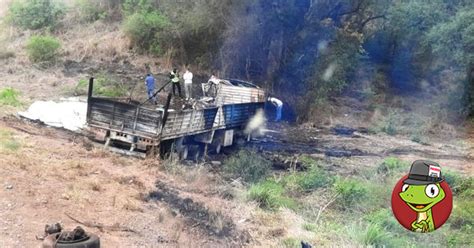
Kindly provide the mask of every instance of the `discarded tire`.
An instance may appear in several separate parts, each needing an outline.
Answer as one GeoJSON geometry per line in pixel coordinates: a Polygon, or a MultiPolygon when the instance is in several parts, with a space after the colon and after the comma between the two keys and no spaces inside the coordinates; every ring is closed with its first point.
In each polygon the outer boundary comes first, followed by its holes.
{"type": "Polygon", "coordinates": [[[47,237],[43,243],[43,248],[48,248],[52,247],[57,248],[100,248],[100,240],[98,236],[93,234],[88,234],[88,237],[84,239],[80,240],[72,241],[65,241],[57,240],[57,238],[59,238],[60,233],[55,233],[57,234],[52,234],[47,237]],[[51,245],[51,241],[56,244],[52,246],[51,245]]]}

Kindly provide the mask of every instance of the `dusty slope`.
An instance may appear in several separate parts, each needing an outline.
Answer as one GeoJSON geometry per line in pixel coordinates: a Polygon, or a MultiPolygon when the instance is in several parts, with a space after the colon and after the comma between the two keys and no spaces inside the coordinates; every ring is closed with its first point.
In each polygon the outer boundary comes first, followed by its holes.
{"type": "Polygon", "coordinates": [[[58,130],[39,126],[8,118],[0,122],[0,130],[2,134],[0,161],[1,186],[0,191],[0,217],[2,225],[0,232],[0,247],[34,247],[40,244],[35,239],[35,234],[41,234],[46,223],[60,222],[69,229],[79,225],[69,218],[66,213],[81,221],[101,223],[106,226],[113,226],[102,230],[95,228],[86,228],[101,237],[104,247],[162,247],[178,245],[182,247],[220,247],[233,246],[250,241],[249,235],[236,220],[244,219],[249,212],[231,211],[241,207],[218,197],[216,191],[208,181],[206,174],[194,171],[190,174],[182,174],[174,179],[164,174],[156,161],[140,160],[122,157],[93,147],[82,137],[58,130]],[[129,228],[134,232],[116,230],[118,226],[129,228]],[[164,187],[156,189],[155,184],[156,180],[164,187]],[[166,196],[160,201],[159,193],[166,196]]]}

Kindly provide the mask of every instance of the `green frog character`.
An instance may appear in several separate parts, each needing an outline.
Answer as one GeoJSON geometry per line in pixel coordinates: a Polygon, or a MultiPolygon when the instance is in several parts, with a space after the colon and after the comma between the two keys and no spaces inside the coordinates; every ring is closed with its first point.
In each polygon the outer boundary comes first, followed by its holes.
{"type": "Polygon", "coordinates": [[[402,186],[402,190],[399,194],[402,200],[413,210],[417,213],[417,218],[412,222],[411,227],[412,231],[419,232],[430,232],[435,230],[435,225],[432,213],[432,207],[443,200],[445,197],[445,193],[440,184],[444,179],[441,176],[441,170],[439,165],[435,162],[422,160],[417,160],[412,164],[408,178],[404,181],[404,185],[402,186]]]}

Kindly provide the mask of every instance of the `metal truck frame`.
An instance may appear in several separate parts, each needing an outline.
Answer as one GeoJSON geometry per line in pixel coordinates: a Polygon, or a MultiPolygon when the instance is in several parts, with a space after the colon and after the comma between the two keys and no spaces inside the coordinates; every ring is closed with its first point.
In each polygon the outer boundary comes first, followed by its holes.
{"type": "Polygon", "coordinates": [[[196,159],[209,151],[219,153],[223,147],[232,145],[235,136],[243,135],[243,130],[250,119],[256,114],[259,109],[263,111],[265,100],[265,92],[257,87],[251,87],[228,85],[223,84],[217,85],[214,97],[214,105],[200,109],[176,110],[170,109],[171,94],[168,95],[166,105],[162,108],[154,108],[124,99],[99,97],[93,95],[93,78],[89,80],[87,116],[88,129],[92,133],[95,140],[105,143],[106,148],[113,144],[127,149],[121,149],[124,153],[136,155],[140,152],[145,155],[161,155],[162,157],[171,152],[178,152],[180,159],[187,159],[191,149],[196,159]]]}

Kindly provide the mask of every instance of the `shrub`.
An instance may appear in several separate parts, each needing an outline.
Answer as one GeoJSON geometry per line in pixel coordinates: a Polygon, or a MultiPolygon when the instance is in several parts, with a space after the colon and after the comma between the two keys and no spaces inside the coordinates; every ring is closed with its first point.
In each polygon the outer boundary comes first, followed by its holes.
{"type": "Polygon", "coordinates": [[[371,224],[366,227],[366,228],[361,234],[360,239],[361,243],[366,246],[382,246],[386,245],[391,242],[390,241],[391,238],[389,234],[380,226],[376,224],[371,224]]]}
{"type": "Polygon", "coordinates": [[[460,200],[454,205],[453,210],[453,214],[452,212],[450,220],[451,222],[451,226],[455,228],[460,228],[470,226],[468,227],[472,228],[474,224],[474,201],[470,200],[460,200]]]}
{"type": "Polygon", "coordinates": [[[397,118],[395,113],[391,112],[390,112],[386,118],[380,123],[381,127],[381,131],[386,133],[389,135],[396,135],[397,133],[397,127],[396,118],[397,118]]]}
{"type": "Polygon", "coordinates": [[[334,185],[334,189],[339,195],[337,202],[342,209],[352,209],[355,204],[365,201],[368,197],[369,192],[366,186],[362,181],[354,179],[342,179],[338,178],[338,179],[334,185]]]}
{"type": "Polygon", "coordinates": [[[314,232],[316,231],[317,227],[315,224],[309,223],[304,223],[302,227],[303,227],[303,229],[307,231],[314,232]]]}
{"type": "Polygon", "coordinates": [[[20,93],[16,90],[12,88],[5,88],[0,91],[0,104],[3,105],[16,106],[20,106],[21,104],[21,103],[18,99],[18,97],[20,93]]]}
{"type": "Polygon", "coordinates": [[[322,169],[316,166],[311,166],[307,171],[297,172],[292,173],[284,178],[283,181],[286,187],[289,188],[298,190],[303,191],[310,191],[322,187],[332,184],[335,178],[322,169]]]}
{"type": "Polygon", "coordinates": [[[301,247],[301,245],[300,241],[295,238],[291,237],[289,238],[287,238],[282,241],[282,243],[283,247],[288,248],[297,248],[301,247]]]}
{"type": "MultiPolygon", "coordinates": [[[[99,74],[94,80],[94,87],[93,91],[95,96],[96,95],[110,97],[122,97],[127,95],[128,93],[127,89],[121,84],[117,83],[105,74],[99,74]]],[[[81,79],[76,86],[74,93],[76,95],[83,95],[87,94],[89,79],[81,79]]]]}
{"type": "Polygon", "coordinates": [[[249,199],[258,203],[260,207],[266,209],[271,210],[275,210],[280,207],[295,208],[296,204],[292,199],[285,196],[284,195],[285,190],[283,186],[271,180],[269,180],[253,185],[250,187],[248,195],[249,199]]]}
{"type": "Polygon", "coordinates": [[[247,150],[240,150],[239,153],[231,157],[224,161],[223,166],[224,173],[232,177],[240,177],[246,182],[256,182],[267,176],[271,169],[271,162],[257,154],[256,152],[247,150]]]}
{"type": "Polygon", "coordinates": [[[35,63],[40,62],[50,62],[55,60],[58,55],[59,50],[61,46],[60,42],[56,38],[49,36],[32,36],[29,40],[26,47],[27,51],[30,61],[35,63]]]}
{"type": "Polygon", "coordinates": [[[55,1],[51,0],[14,0],[10,6],[9,13],[9,19],[12,24],[22,28],[34,30],[46,27],[53,27],[57,24],[58,20],[63,14],[63,10],[62,6],[55,1]]]}
{"type": "Polygon", "coordinates": [[[473,197],[474,195],[474,181],[472,177],[463,176],[458,173],[451,171],[446,171],[443,176],[444,176],[446,181],[450,186],[452,190],[454,195],[459,195],[463,197],[473,197]]]}
{"type": "Polygon", "coordinates": [[[397,172],[408,169],[410,165],[410,164],[397,158],[393,157],[388,157],[384,159],[384,161],[378,166],[377,171],[378,173],[391,175],[395,172],[397,172]]]}
{"type": "Polygon", "coordinates": [[[403,227],[401,227],[399,223],[395,219],[391,210],[382,208],[382,209],[377,210],[370,213],[365,216],[364,215],[364,219],[368,221],[369,223],[374,224],[385,227],[389,230],[393,230],[404,231],[403,227]]]}
{"type": "Polygon", "coordinates": [[[93,22],[99,20],[104,19],[107,17],[108,13],[105,7],[104,1],[88,0],[76,0],[76,7],[80,14],[79,18],[87,22],[93,22]]]}
{"type": "Polygon", "coordinates": [[[133,46],[137,47],[139,50],[149,52],[155,54],[160,54],[163,50],[160,41],[162,41],[166,35],[167,28],[170,24],[167,18],[158,12],[154,11],[149,12],[138,12],[131,15],[127,17],[123,25],[123,28],[126,35],[130,40],[133,46]]]}

